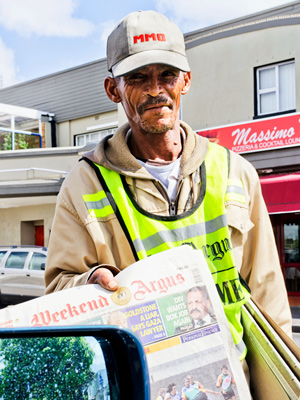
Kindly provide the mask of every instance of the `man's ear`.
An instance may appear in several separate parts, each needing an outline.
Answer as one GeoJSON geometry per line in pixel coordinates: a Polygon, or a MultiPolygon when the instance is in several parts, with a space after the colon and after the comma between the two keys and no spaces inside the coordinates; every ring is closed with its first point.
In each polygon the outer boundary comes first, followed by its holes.
{"type": "Polygon", "coordinates": [[[191,81],[191,71],[187,72],[185,72],[184,75],[184,85],[181,91],[182,96],[183,95],[187,93],[190,87],[191,81]]]}
{"type": "Polygon", "coordinates": [[[116,103],[120,103],[121,101],[121,97],[120,99],[119,92],[117,86],[118,86],[117,81],[115,78],[110,77],[106,77],[104,83],[104,87],[107,95],[110,100],[116,103]]]}

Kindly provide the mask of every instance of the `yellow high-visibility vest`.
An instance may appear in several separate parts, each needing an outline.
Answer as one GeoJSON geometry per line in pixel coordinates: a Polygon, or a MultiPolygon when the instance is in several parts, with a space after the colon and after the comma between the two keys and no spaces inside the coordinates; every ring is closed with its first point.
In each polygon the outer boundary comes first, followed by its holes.
{"type": "Polygon", "coordinates": [[[229,179],[229,153],[225,148],[210,143],[209,150],[204,162],[200,168],[201,187],[198,199],[192,208],[181,214],[173,216],[161,216],[150,213],[142,209],[135,200],[128,186],[124,177],[115,172],[97,164],[95,169],[103,188],[99,193],[82,195],[91,216],[99,218],[115,213],[130,244],[134,257],[138,260],[174,247],[184,244],[191,244],[197,249],[202,249],[211,272],[223,305],[233,338],[241,359],[246,357],[246,348],[242,340],[243,332],[241,321],[241,308],[250,298],[250,291],[247,285],[240,276],[234,262],[232,247],[229,232],[225,207],[225,202],[232,200],[245,204],[245,197],[242,182],[229,179]]]}

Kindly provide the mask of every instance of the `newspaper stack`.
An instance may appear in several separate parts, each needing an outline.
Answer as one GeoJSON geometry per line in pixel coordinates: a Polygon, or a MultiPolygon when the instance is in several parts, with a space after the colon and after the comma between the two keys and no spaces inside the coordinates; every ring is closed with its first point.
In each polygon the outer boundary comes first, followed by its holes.
{"type": "Polygon", "coordinates": [[[69,325],[96,325],[103,324],[118,325],[132,330],[140,339],[146,352],[151,382],[151,398],[156,400],[159,392],[171,393],[174,399],[188,399],[193,385],[195,396],[198,390],[210,400],[220,398],[222,393],[226,399],[226,392],[232,391],[236,399],[247,400],[251,398],[220,299],[210,272],[202,252],[185,245],[158,254],[137,262],[116,276],[120,286],[116,292],[110,292],[97,285],[88,285],[57,292],[19,305],[0,310],[0,327],[48,326],[69,325]]]}

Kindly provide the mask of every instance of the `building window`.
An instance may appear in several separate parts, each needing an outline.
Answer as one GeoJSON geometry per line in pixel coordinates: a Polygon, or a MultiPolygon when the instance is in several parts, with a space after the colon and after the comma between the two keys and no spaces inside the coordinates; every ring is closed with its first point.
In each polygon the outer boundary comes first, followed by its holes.
{"type": "Polygon", "coordinates": [[[256,101],[257,105],[256,116],[265,116],[271,114],[295,111],[296,107],[295,82],[295,61],[290,61],[262,67],[256,69],[256,95],[257,93],[256,101]]]}
{"type": "Polygon", "coordinates": [[[75,146],[84,146],[89,143],[97,143],[103,138],[108,135],[114,134],[116,132],[117,128],[117,127],[113,128],[112,128],[84,134],[76,135],[75,138],[75,146]]]}

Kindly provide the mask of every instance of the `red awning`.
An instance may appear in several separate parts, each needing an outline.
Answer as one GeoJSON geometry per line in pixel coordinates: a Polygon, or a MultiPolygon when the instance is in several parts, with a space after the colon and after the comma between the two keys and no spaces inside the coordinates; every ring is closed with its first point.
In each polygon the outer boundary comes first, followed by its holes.
{"type": "Polygon", "coordinates": [[[300,173],[292,173],[288,174],[274,175],[266,177],[261,177],[260,180],[262,188],[262,192],[267,206],[268,211],[270,214],[275,213],[283,213],[296,212],[300,211],[300,173]]]}

